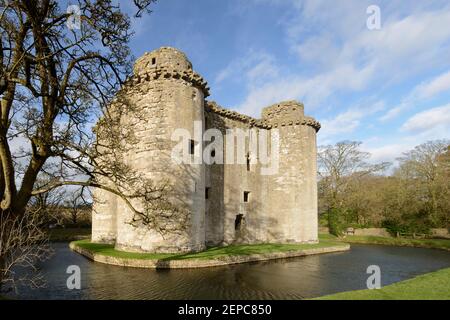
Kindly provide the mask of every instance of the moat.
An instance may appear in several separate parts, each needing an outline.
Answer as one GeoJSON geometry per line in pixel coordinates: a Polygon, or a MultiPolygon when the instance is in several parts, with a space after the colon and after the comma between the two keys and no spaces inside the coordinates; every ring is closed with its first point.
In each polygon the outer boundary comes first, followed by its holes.
{"type": "Polygon", "coordinates": [[[54,243],[55,255],[49,260],[41,264],[40,268],[47,280],[47,287],[38,289],[19,288],[19,295],[10,297],[26,299],[305,299],[339,292],[366,288],[366,270],[369,265],[379,265],[382,273],[381,281],[383,286],[450,266],[450,252],[433,249],[363,245],[352,245],[351,251],[281,260],[203,269],[177,270],[155,270],[124,268],[92,262],[70,250],[67,243],[54,243]],[[81,290],[68,290],[66,284],[67,277],[66,270],[69,265],[78,265],[81,270],[81,290]]]}

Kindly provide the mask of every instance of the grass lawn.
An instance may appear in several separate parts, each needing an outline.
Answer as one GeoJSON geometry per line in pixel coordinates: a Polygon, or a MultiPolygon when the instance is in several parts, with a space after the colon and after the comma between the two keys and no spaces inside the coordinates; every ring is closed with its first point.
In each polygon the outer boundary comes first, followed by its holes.
{"type": "Polygon", "coordinates": [[[448,268],[420,276],[384,287],[378,290],[360,290],[346,292],[315,298],[319,300],[450,300],[450,268],[448,268]]]}
{"type": "MultiPolygon", "coordinates": [[[[341,241],[349,243],[372,244],[386,245],[401,246],[420,247],[427,248],[433,248],[446,250],[450,250],[450,240],[446,239],[420,239],[398,238],[394,238],[371,236],[356,236],[350,235],[341,240],[341,241]]],[[[327,238],[332,239],[333,236],[329,235],[321,235],[327,238]]]]}
{"type": "Polygon", "coordinates": [[[120,258],[131,259],[140,259],[151,260],[155,259],[160,260],[173,260],[196,259],[205,260],[231,256],[272,253],[294,251],[308,249],[328,247],[342,245],[342,243],[337,241],[329,240],[320,241],[318,244],[268,244],[246,245],[233,245],[225,247],[213,247],[201,252],[196,253],[178,254],[135,253],[115,250],[113,245],[92,243],[88,240],[81,240],[73,242],[78,246],[87,250],[93,253],[120,258]]]}
{"type": "Polygon", "coordinates": [[[61,228],[53,229],[49,230],[50,240],[50,241],[55,242],[63,242],[77,240],[84,238],[89,238],[91,234],[91,228],[89,227],[87,228],[61,228]]]}

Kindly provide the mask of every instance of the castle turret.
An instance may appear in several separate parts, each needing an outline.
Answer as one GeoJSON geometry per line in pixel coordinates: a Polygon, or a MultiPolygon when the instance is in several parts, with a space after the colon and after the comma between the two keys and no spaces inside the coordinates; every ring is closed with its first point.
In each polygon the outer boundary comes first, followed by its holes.
{"type": "Polygon", "coordinates": [[[151,52],[146,53],[135,61],[134,69],[134,73],[135,75],[147,73],[153,69],[160,69],[164,68],[175,69],[179,71],[192,71],[192,63],[188,59],[184,53],[174,48],[167,47],[163,47],[159,49],[151,52]]]}
{"type": "MultiPolygon", "coordinates": [[[[193,71],[191,63],[182,52],[173,48],[164,47],[146,54],[138,59],[134,67],[134,74],[122,90],[128,104],[132,105],[131,111],[121,116],[121,124],[133,128],[134,144],[125,158],[128,165],[144,177],[154,182],[156,186],[166,185],[167,197],[173,205],[179,209],[177,213],[168,212],[166,219],[162,219],[163,228],[162,232],[143,224],[132,223],[134,214],[121,198],[116,203],[116,237],[115,242],[118,249],[132,251],[159,252],[185,252],[202,250],[205,246],[205,232],[204,228],[205,208],[204,192],[205,188],[205,170],[203,164],[177,164],[172,157],[172,149],[181,141],[172,141],[172,134],[178,129],[183,129],[190,133],[192,140],[186,141],[196,148],[202,144],[198,137],[194,137],[194,125],[199,126],[200,134],[203,134],[204,102],[208,89],[202,77],[193,71]],[[186,227],[185,231],[179,228],[186,227]]],[[[144,204],[132,200],[136,208],[142,208],[144,204]]],[[[101,230],[101,227],[92,226],[94,230],[101,230]]]]}
{"type": "Polygon", "coordinates": [[[320,128],[320,124],[312,118],[304,116],[304,105],[295,101],[289,101],[276,104],[263,109],[262,116],[262,122],[273,129],[278,129],[279,135],[279,167],[277,173],[267,176],[266,184],[269,190],[266,194],[265,210],[269,221],[276,221],[270,231],[277,242],[314,242],[318,240],[317,193],[316,133],[320,128]]]}

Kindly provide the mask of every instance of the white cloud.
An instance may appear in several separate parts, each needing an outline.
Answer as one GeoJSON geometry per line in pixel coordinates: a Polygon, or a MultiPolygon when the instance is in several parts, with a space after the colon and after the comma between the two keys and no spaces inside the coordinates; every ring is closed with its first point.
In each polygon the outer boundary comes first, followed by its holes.
{"type": "Polygon", "coordinates": [[[421,83],[415,87],[413,89],[406,97],[404,97],[399,105],[393,108],[381,117],[378,119],[381,121],[387,121],[393,119],[407,109],[413,106],[419,102],[428,99],[432,98],[442,93],[450,90],[450,71],[444,73],[439,75],[432,79],[421,83]]]}
{"type": "Polygon", "coordinates": [[[334,136],[352,132],[359,127],[362,116],[363,118],[363,113],[358,110],[349,110],[345,112],[340,114],[335,117],[331,119],[326,119],[321,121],[322,127],[321,131],[319,132],[319,136],[320,144],[324,144],[329,143],[329,139],[334,136]]]}
{"type": "Polygon", "coordinates": [[[403,77],[418,71],[428,69],[430,65],[442,62],[442,52],[449,52],[449,46],[450,28],[447,27],[450,23],[450,11],[448,7],[440,10],[411,14],[399,20],[386,21],[379,32],[361,32],[356,40],[348,42],[346,50],[349,56],[358,59],[372,59],[376,62],[380,72],[389,73],[390,78],[394,78],[403,77]]]}
{"type": "Polygon", "coordinates": [[[446,1],[436,0],[424,2],[379,1],[382,17],[382,30],[370,31],[366,28],[366,8],[374,2],[367,0],[347,0],[334,3],[326,0],[254,0],[251,2],[283,6],[287,9],[280,17],[277,26],[284,28],[284,39],[286,46],[280,49],[290,54],[286,63],[272,53],[270,60],[247,58],[247,63],[231,63],[228,69],[218,80],[226,81],[236,74],[247,80],[255,69],[253,79],[264,78],[261,82],[248,82],[246,96],[235,107],[242,112],[259,118],[261,108],[280,101],[296,99],[305,103],[307,115],[313,107],[322,124],[318,137],[319,144],[326,144],[349,138],[357,140],[361,132],[366,129],[364,135],[373,132],[379,139],[364,142],[363,149],[372,153],[371,162],[393,161],[404,152],[426,141],[450,136],[450,125],[444,113],[450,114],[450,110],[436,108],[413,115],[399,130],[386,124],[375,123],[373,119],[390,120],[426,101],[450,90],[450,60],[444,58],[450,56],[450,4],[446,1]],[[383,99],[390,103],[398,92],[397,86],[406,84],[413,89],[387,111],[384,103],[354,103],[355,100],[383,99]],[[428,75],[438,70],[446,70],[427,80],[428,75]],[[277,70],[273,72],[258,73],[266,70],[277,70]],[[345,103],[347,98],[351,101],[351,106],[345,103]],[[263,60],[269,66],[264,68],[263,60]]]}
{"type": "Polygon", "coordinates": [[[450,104],[449,104],[417,113],[408,119],[399,130],[405,135],[400,136],[394,135],[389,137],[388,143],[383,145],[386,139],[367,139],[363,145],[363,149],[372,154],[371,161],[375,162],[388,161],[396,163],[396,158],[400,157],[405,152],[412,149],[416,146],[426,142],[427,141],[448,138],[450,135],[450,104]]]}
{"type": "Polygon", "coordinates": [[[443,92],[449,91],[450,89],[450,71],[440,75],[432,80],[431,82],[427,83],[423,83],[416,88],[417,94],[419,98],[429,98],[434,96],[443,92]]]}
{"type": "Polygon", "coordinates": [[[243,112],[255,116],[259,116],[259,112],[261,108],[280,101],[287,100],[299,100],[305,103],[309,109],[313,108],[328,98],[334,92],[341,90],[359,90],[363,88],[373,72],[372,65],[362,69],[356,69],[352,64],[341,66],[328,72],[310,78],[292,75],[284,75],[277,78],[273,78],[260,86],[250,86],[246,99],[236,108],[243,112]]]}
{"type": "Polygon", "coordinates": [[[402,104],[398,106],[391,109],[378,119],[383,122],[385,121],[388,121],[394,118],[400,114],[407,106],[407,104],[403,103],[402,104]]]}
{"type": "Polygon", "coordinates": [[[391,145],[387,145],[377,148],[370,148],[366,150],[371,154],[371,161],[375,162],[381,162],[392,161],[396,158],[400,156],[403,152],[408,151],[410,147],[400,144],[389,144],[391,145]]]}
{"type": "MultiPolygon", "coordinates": [[[[379,90],[429,70],[435,66],[450,66],[450,61],[444,61],[441,57],[450,56],[450,7],[443,4],[439,10],[425,4],[393,2],[386,2],[382,7],[382,30],[371,31],[366,28],[366,9],[370,1],[350,0],[331,5],[329,1],[317,0],[295,1],[290,2],[292,7],[290,18],[283,17],[282,24],[285,28],[286,40],[289,46],[289,50],[299,58],[299,66],[305,65],[316,72],[311,76],[301,71],[297,72],[291,68],[280,77],[269,79],[262,86],[249,87],[247,95],[243,102],[237,107],[256,116],[261,107],[286,99],[295,99],[302,100],[308,108],[315,107],[340,92],[355,92],[365,90],[379,90]]],[[[423,97],[441,92],[447,87],[449,75],[421,89],[423,97]]],[[[406,102],[389,111],[381,120],[387,120],[396,116],[409,106],[406,102]]],[[[287,5],[281,1],[267,0],[262,2],[287,5]]],[[[277,70],[283,69],[278,65],[277,70]]]]}
{"type": "Polygon", "coordinates": [[[448,49],[450,30],[447,26],[450,22],[450,6],[441,6],[439,10],[427,8],[421,3],[404,3],[396,1],[380,4],[382,15],[382,30],[371,31],[366,28],[366,8],[373,2],[361,0],[342,1],[337,4],[332,4],[328,1],[318,0],[307,0],[293,3],[298,10],[285,23],[288,40],[292,51],[299,53],[301,58],[322,65],[327,68],[332,64],[336,65],[354,63],[361,66],[369,64],[376,64],[379,73],[394,78],[407,75],[418,69],[426,69],[426,65],[441,61],[443,50],[448,49]],[[410,62],[424,62],[424,65],[410,62]]]}
{"type": "Polygon", "coordinates": [[[344,112],[339,114],[335,117],[323,120],[321,120],[322,128],[318,136],[319,144],[327,144],[331,143],[335,140],[344,140],[343,134],[348,134],[353,132],[359,128],[363,119],[372,115],[384,109],[384,101],[378,101],[372,104],[367,103],[351,108],[344,112]]]}
{"type": "Polygon", "coordinates": [[[306,39],[302,42],[292,44],[292,49],[299,57],[301,61],[309,63],[317,64],[323,66],[332,66],[335,60],[335,58],[339,56],[339,49],[335,44],[333,35],[328,33],[324,33],[317,36],[312,36],[306,39]]]}
{"type": "Polygon", "coordinates": [[[392,162],[394,166],[398,164],[397,158],[401,157],[403,153],[411,150],[415,147],[428,141],[447,138],[448,136],[437,136],[429,132],[425,132],[421,133],[415,133],[401,137],[392,135],[386,144],[386,139],[383,138],[374,140],[368,139],[362,144],[362,149],[370,153],[371,155],[370,162],[374,163],[387,161],[388,162],[392,162]]]}
{"type": "Polygon", "coordinates": [[[432,131],[437,133],[440,132],[450,134],[450,104],[443,106],[434,108],[418,113],[411,117],[405,122],[401,128],[402,131],[414,132],[418,133],[432,131]]]}
{"type": "Polygon", "coordinates": [[[249,69],[246,74],[248,79],[249,79],[251,85],[254,85],[260,81],[269,78],[273,78],[278,76],[279,72],[273,61],[273,58],[270,57],[266,57],[263,59],[257,64],[249,69]]]}
{"type": "Polygon", "coordinates": [[[362,145],[362,149],[370,154],[369,162],[373,163],[388,162],[394,163],[389,170],[392,170],[397,164],[396,159],[400,157],[403,153],[414,148],[415,144],[408,141],[393,143],[378,147],[371,147],[365,144],[362,145]]]}
{"type": "Polygon", "coordinates": [[[219,84],[224,81],[232,78],[240,80],[245,80],[249,86],[253,86],[268,78],[273,78],[278,76],[279,72],[275,62],[275,58],[271,55],[265,52],[250,50],[245,56],[232,61],[223,69],[218,73],[215,79],[216,84],[219,84]]]}

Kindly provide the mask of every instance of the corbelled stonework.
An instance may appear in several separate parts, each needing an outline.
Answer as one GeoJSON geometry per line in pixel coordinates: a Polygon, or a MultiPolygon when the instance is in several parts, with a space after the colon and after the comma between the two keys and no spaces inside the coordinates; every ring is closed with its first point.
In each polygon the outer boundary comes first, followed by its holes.
{"type": "MultiPolygon", "coordinates": [[[[205,100],[210,90],[205,80],[192,69],[192,65],[183,52],[173,48],[164,47],[144,55],[136,61],[133,77],[128,80],[119,94],[125,96],[138,112],[138,117],[130,114],[120,121],[132,124],[139,142],[132,146],[132,152],[123,156],[128,164],[152,180],[169,180],[173,187],[172,198],[188,212],[187,231],[182,233],[174,232],[164,236],[145,226],[133,226],[128,223],[133,214],[118,196],[100,190],[95,191],[95,199],[101,199],[94,204],[92,241],[114,243],[118,249],[146,252],[185,252],[202,250],[207,245],[224,245],[234,243],[302,243],[317,241],[316,134],[321,125],[313,118],[305,116],[303,104],[293,101],[282,102],[263,109],[261,118],[257,119],[220,107],[217,103],[205,100]],[[204,164],[180,165],[173,162],[171,155],[175,142],[170,139],[175,129],[184,128],[194,136],[194,122],[201,122],[203,132],[211,128],[218,129],[222,132],[233,128],[261,130],[270,135],[275,127],[279,133],[279,166],[276,173],[269,175],[260,174],[262,165],[256,161],[249,164],[204,164]]],[[[257,157],[247,150],[249,159],[257,157]]],[[[167,230],[173,227],[169,223],[167,230]]]]}
{"type": "Polygon", "coordinates": [[[160,79],[180,79],[199,89],[203,92],[205,98],[209,96],[209,87],[207,87],[207,82],[197,73],[192,70],[192,65],[183,52],[176,49],[168,47],[162,47],[157,52],[147,53],[137,60],[134,67],[134,75],[127,84],[135,85],[145,81],[152,81],[160,79]]]}

